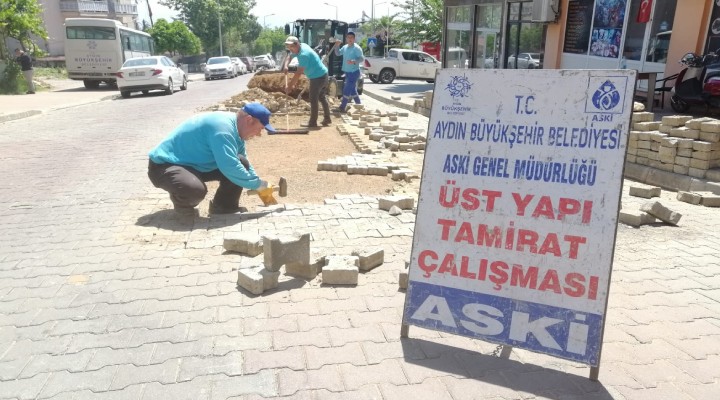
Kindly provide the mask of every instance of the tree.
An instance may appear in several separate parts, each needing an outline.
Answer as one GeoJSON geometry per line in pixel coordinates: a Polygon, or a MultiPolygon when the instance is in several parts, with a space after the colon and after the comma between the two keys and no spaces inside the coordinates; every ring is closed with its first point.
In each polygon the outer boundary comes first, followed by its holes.
{"type": "Polygon", "coordinates": [[[19,41],[22,49],[27,50],[31,53],[38,53],[32,37],[47,38],[47,34],[44,28],[41,15],[42,11],[36,0],[0,0],[0,59],[4,58],[10,61],[0,77],[0,93],[18,93],[18,78],[20,74],[20,67],[15,63],[10,49],[6,48],[6,38],[13,38],[19,41]]]}
{"type": "Polygon", "coordinates": [[[36,51],[32,38],[33,36],[38,37],[43,39],[47,39],[47,34],[44,28],[42,17],[42,11],[37,0],[0,0],[0,42],[2,45],[0,48],[0,57],[6,57],[11,53],[5,47],[5,38],[13,38],[19,41],[23,50],[30,49],[32,53],[36,51]]]}
{"type": "Polygon", "coordinates": [[[404,0],[393,2],[393,5],[403,10],[399,15],[401,20],[396,29],[396,37],[399,41],[407,43],[440,42],[442,37],[442,22],[443,0],[404,0]]]}
{"type": "Polygon", "coordinates": [[[174,21],[170,24],[164,19],[159,19],[152,28],[148,30],[155,42],[155,48],[157,52],[169,52],[174,55],[178,53],[181,55],[189,55],[198,54],[201,49],[200,39],[190,31],[182,21],[174,21]]]}
{"type": "Polygon", "coordinates": [[[200,40],[204,49],[219,54],[220,43],[219,38],[219,22],[220,20],[224,36],[234,30],[252,27],[249,21],[254,19],[248,12],[255,4],[255,0],[160,0],[160,3],[179,12],[180,20],[186,23],[188,27],[200,40]]]}

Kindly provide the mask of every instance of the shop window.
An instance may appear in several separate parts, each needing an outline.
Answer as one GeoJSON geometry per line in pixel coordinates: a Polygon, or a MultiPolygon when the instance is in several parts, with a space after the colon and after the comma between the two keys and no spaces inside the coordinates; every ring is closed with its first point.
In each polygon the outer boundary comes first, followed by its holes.
{"type": "Polygon", "coordinates": [[[447,7],[447,33],[446,37],[447,49],[446,56],[443,65],[449,68],[463,68],[466,66],[467,54],[470,54],[471,48],[471,42],[473,39],[472,31],[473,17],[473,6],[463,6],[459,7],[447,7]]]}
{"type": "Polygon", "coordinates": [[[543,24],[530,22],[532,11],[532,3],[528,2],[519,2],[517,3],[510,3],[508,22],[507,49],[506,54],[508,55],[506,64],[508,69],[533,69],[542,68],[543,38],[545,30],[543,24]]]}
{"type": "Polygon", "coordinates": [[[497,68],[500,64],[499,59],[501,51],[501,38],[500,33],[502,21],[502,4],[477,5],[475,39],[475,63],[473,67],[478,68],[497,68]]]}
{"type": "Polygon", "coordinates": [[[630,4],[628,22],[623,49],[623,56],[626,60],[631,61],[630,66],[639,67],[644,62],[666,64],[668,51],[672,31],[672,26],[678,0],[654,0],[653,5],[652,19],[648,22],[637,22],[642,0],[632,0],[630,4]],[[639,61],[639,64],[633,65],[632,61],[639,61]]]}

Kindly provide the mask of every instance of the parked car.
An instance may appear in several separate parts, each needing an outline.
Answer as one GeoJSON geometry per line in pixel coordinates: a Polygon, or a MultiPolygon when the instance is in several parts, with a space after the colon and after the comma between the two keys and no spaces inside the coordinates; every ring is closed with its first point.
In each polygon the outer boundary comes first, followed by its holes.
{"type": "Polygon", "coordinates": [[[219,57],[213,57],[209,58],[206,64],[204,72],[205,76],[205,80],[220,78],[234,78],[236,75],[236,68],[229,57],[225,56],[219,57]]]}
{"type": "Polygon", "coordinates": [[[513,69],[535,69],[542,68],[542,59],[539,53],[519,53],[517,59],[517,64],[516,66],[515,56],[511,55],[508,59],[508,68],[513,69]]]}
{"type": "Polygon", "coordinates": [[[255,62],[253,57],[240,57],[240,60],[246,65],[248,72],[255,72],[257,69],[255,62]]]}
{"type": "Polygon", "coordinates": [[[231,57],[231,61],[232,61],[236,68],[236,75],[242,75],[246,73],[247,73],[247,68],[243,62],[237,57],[231,57]]]}
{"type": "Polygon", "coordinates": [[[132,92],[139,91],[146,95],[150,90],[164,90],[168,95],[172,95],[178,85],[181,90],[186,90],[188,86],[188,78],[184,71],[180,68],[171,60],[164,56],[151,56],[147,57],[131,58],[125,61],[121,68],[116,74],[117,85],[121,95],[124,98],[129,98],[132,92]]]}
{"type": "Polygon", "coordinates": [[[371,81],[375,83],[389,83],[393,82],[395,78],[414,79],[421,79],[434,83],[435,71],[441,67],[441,63],[436,59],[427,53],[421,51],[401,49],[389,49],[387,57],[383,58],[377,57],[366,57],[364,63],[365,71],[371,81]]]}
{"type": "Polygon", "coordinates": [[[272,69],[274,68],[274,64],[271,58],[266,55],[261,55],[259,56],[255,56],[254,59],[258,69],[272,69]]]}

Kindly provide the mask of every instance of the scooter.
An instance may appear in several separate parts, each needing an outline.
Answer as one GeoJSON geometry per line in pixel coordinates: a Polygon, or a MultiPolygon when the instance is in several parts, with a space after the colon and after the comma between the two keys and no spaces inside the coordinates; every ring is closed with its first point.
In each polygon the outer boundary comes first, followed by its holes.
{"type": "Polygon", "coordinates": [[[718,50],[701,56],[694,53],[688,53],[678,62],[686,67],[679,73],[674,86],[671,92],[671,106],[673,110],[680,113],[684,113],[689,109],[691,105],[705,105],[708,110],[711,107],[717,108],[720,107],[720,49],[718,50]]]}

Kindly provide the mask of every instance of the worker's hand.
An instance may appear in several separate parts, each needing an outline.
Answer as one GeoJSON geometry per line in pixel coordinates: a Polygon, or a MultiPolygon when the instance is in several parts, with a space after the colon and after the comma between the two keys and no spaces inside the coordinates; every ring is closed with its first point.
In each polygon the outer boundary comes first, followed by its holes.
{"type": "Polygon", "coordinates": [[[335,40],[334,45],[334,47],[338,47],[341,43],[341,41],[339,40],[335,40]]]}
{"type": "Polygon", "coordinates": [[[260,185],[257,189],[257,191],[259,191],[268,188],[269,186],[268,182],[264,180],[260,180],[260,185]]]}
{"type": "Polygon", "coordinates": [[[288,71],[288,67],[287,66],[283,66],[282,71],[285,75],[286,74],[290,71],[288,71]]]}

